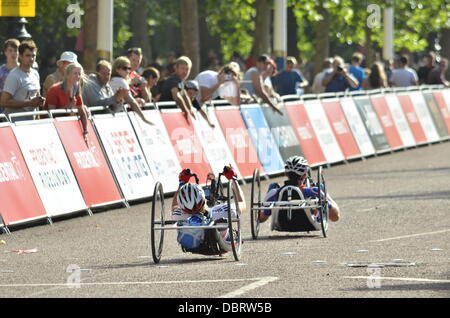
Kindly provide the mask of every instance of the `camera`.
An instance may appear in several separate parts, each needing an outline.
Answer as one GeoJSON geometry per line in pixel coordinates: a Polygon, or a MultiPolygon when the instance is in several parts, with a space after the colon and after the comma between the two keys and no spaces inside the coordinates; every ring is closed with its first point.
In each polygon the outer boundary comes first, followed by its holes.
{"type": "Polygon", "coordinates": [[[232,74],[225,74],[224,77],[225,80],[228,81],[232,79],[232,74]]]}
{"type": "Polygon", "coordinates": [[[338,73],[339,72],[343,72],[343,68],[341,66],[337,66],[338,73]]]}

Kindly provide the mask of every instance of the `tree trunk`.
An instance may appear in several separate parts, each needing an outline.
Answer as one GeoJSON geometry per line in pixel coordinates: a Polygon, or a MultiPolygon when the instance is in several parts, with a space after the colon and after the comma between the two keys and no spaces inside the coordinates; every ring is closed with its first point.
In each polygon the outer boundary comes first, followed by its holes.
{"type": "Polygon", "coordinates": [[[371,43],[371,36],[372,32],[371,28],[370,28],[366,26],[365,29],[365,45],[366,53],[365,51],[366,67],[368,68],[372,67],[371,66],[375,61],[375,57],[374,50],[371,43]]]}
{"type": "Polygon", "coordinates": [[[322,1],[321,0],[317,6],[318,14],[322,15],[323,19],[316,23],[315,30],[315,40],[314,71],[314,75],[322,71],[322,65],[325,58],[329,57],[330,51],[329,35],[330,23],[330,18],[329,13],[326,8],[323,7],[322,1]]]}
{"type": "MultiPolygon", "coordinates": [[[[441,56],[446,58],[449,59],[450,59],[450,29],[442,29],[441,31],[441,35],[440,44],[442,48],[441,52],[441,56]]],[[[447,74],[446,78],[449,79],[450,79],[450,67],[448,71],[447,69],[447,74]]]]}
{"type": "MultiPolygon", "coordinates": [[[[200,71],[208,67],[208,51],[213,50],[218,56],[221,62],[222,61],[223,53],[221,49],[221,44],[219,36],[212,36],[209,30],[206,18],[207,18],[206,5],[205,0],[198,0],[199,10],[199,25],[200,47],[200,71]]],[[[223,61],[223,64],[225,64],[230,61],[223,61]]]]}
{"type": "Polygon", "coordinates": [[[142,48],[144,60],[143,63],[144,66],[148,65],[152,60],[152,51],[150,42],[149,29],[147,21],[148,14],[147,1],[145,0],[134,0],[131,2],[130,19],[131,31],[133,34],[131,41],[131,45],[134,47],[138,47],[142,48]]]}
{"type": "Polygon", "coordinates": [[[97,0],[84,0],[84,27],[83,25],[84,39],[83,64],[86,73],[95,71],[97,57],[97,11],[98,9],[97,4],[97,0]]]}
{"type": "Polygon", "coordinates": [[[288,8],[288,24],[287,39],[288,43],[287,44],[288,46],[287,50],[288,50],[287,54],[288,56],[292,56],[298,59],[299,55],[300,57],[300,52],[298,48],[298,27],[297,20],[294,13],[295,6],[292,6],[288,8]]]}
{"type": "Polygon", "coordinates": [[[200,53],[198,13],[198,5],[197,0],[181,0],[181,25],[182,47],[182,54],[189,57],[192,61],[193,64],[191,72],[190,78],[194,78],[199,72],[200,66],[200,53]]]}
{"type": "Polygon", "coordinates": [[[256,8],[255,31],[255,38],[252,51],[252,57],[256,58],[263,54],[271,54],[271,39],[270,35],[271,25],[271,10],[268,0],[256,0],[256,8]]]}

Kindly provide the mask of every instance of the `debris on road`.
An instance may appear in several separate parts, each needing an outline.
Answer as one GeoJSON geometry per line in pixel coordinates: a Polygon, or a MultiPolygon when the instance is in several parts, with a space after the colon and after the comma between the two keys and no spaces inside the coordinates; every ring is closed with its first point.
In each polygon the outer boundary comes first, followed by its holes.
{"type": "Polygon", "coordinates": [[[12,252],[10,253],[25,254],[36,253],[38,252],[37,248],[33,248],[35,249],[21,250],[13,250],[5,251],[5,253],[12,252]]]}

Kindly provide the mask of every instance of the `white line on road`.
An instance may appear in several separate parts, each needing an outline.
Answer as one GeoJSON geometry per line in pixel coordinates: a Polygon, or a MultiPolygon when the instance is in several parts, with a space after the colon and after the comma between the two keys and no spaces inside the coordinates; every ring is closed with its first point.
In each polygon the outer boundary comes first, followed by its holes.
{"type": "Polygon", "coordinates": [[[234,291],[218,297],[219,298],[232,298],[240,296],[252,290],[263,286],[271,282],[278,280],[278,278],[276,277],[264,277],[255,282],[238,289],[234,291]]]}
{"type": "Polygon", "coordinates": [[[450,229],[446,229],[446,230],[437,231],[433,232],[421,233],[409,235],[395,237],[383,239],[377,240],[368,241],[371,242],[382,242],[391,240],[395,240],[400,239],[413,237],[429,235],[438,234],[448,232],[450,232],[450,229]]]}
{"type": "MultiPolygon", "coordinates": [[[[412,278],[394,277],[376,277],[376,279],[387,280],[406,281],[425,282],[445,283],[450,283],[450,280],[440,280],[432,279],[416,278],[412,278]]],[[[374,276],[345,276],[342,278],[351,279],[374,279],[374,276]]]]}

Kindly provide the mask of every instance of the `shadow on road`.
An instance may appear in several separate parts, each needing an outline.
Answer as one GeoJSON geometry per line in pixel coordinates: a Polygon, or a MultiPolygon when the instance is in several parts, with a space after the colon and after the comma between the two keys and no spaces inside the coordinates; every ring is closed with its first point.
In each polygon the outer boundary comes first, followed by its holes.
{"type": "Polygon", "coordinates": [[[338,197],[334,198],[336,201],[341,200],[353,200],[376,199],[393,199],[416,200],[433,200],[450,199],[450,191],[441,191],[439,192],[433,192],[427,193],[421,192],[406,194],[389,195],[375,196],[356,196],[338,197]]]}
{"type": "Polygon", "coordinates": [[[245,240],[245,244],[249,244],[256,243],[259,241],[272,241],[283,240],[304,239],[313,239],[323,237],[319,234],[315,235],[311,234],[306,235],[274,235],[260,236],[255,240],[254,240],[250,237],[246,238],[245,240]]]}
{"type": "Polygon", "coordinates": [[[342,289],[344,291],[350,291],[375,292],[398,291],[419,291],[423,290],[436,291],[450,291],[450,283],[426,283],[428,284],[420,283],[412,284],[390,285],[389,286],[383,285],[379,288],[374,288],[362,287],[358,288],[342,289]]]}

